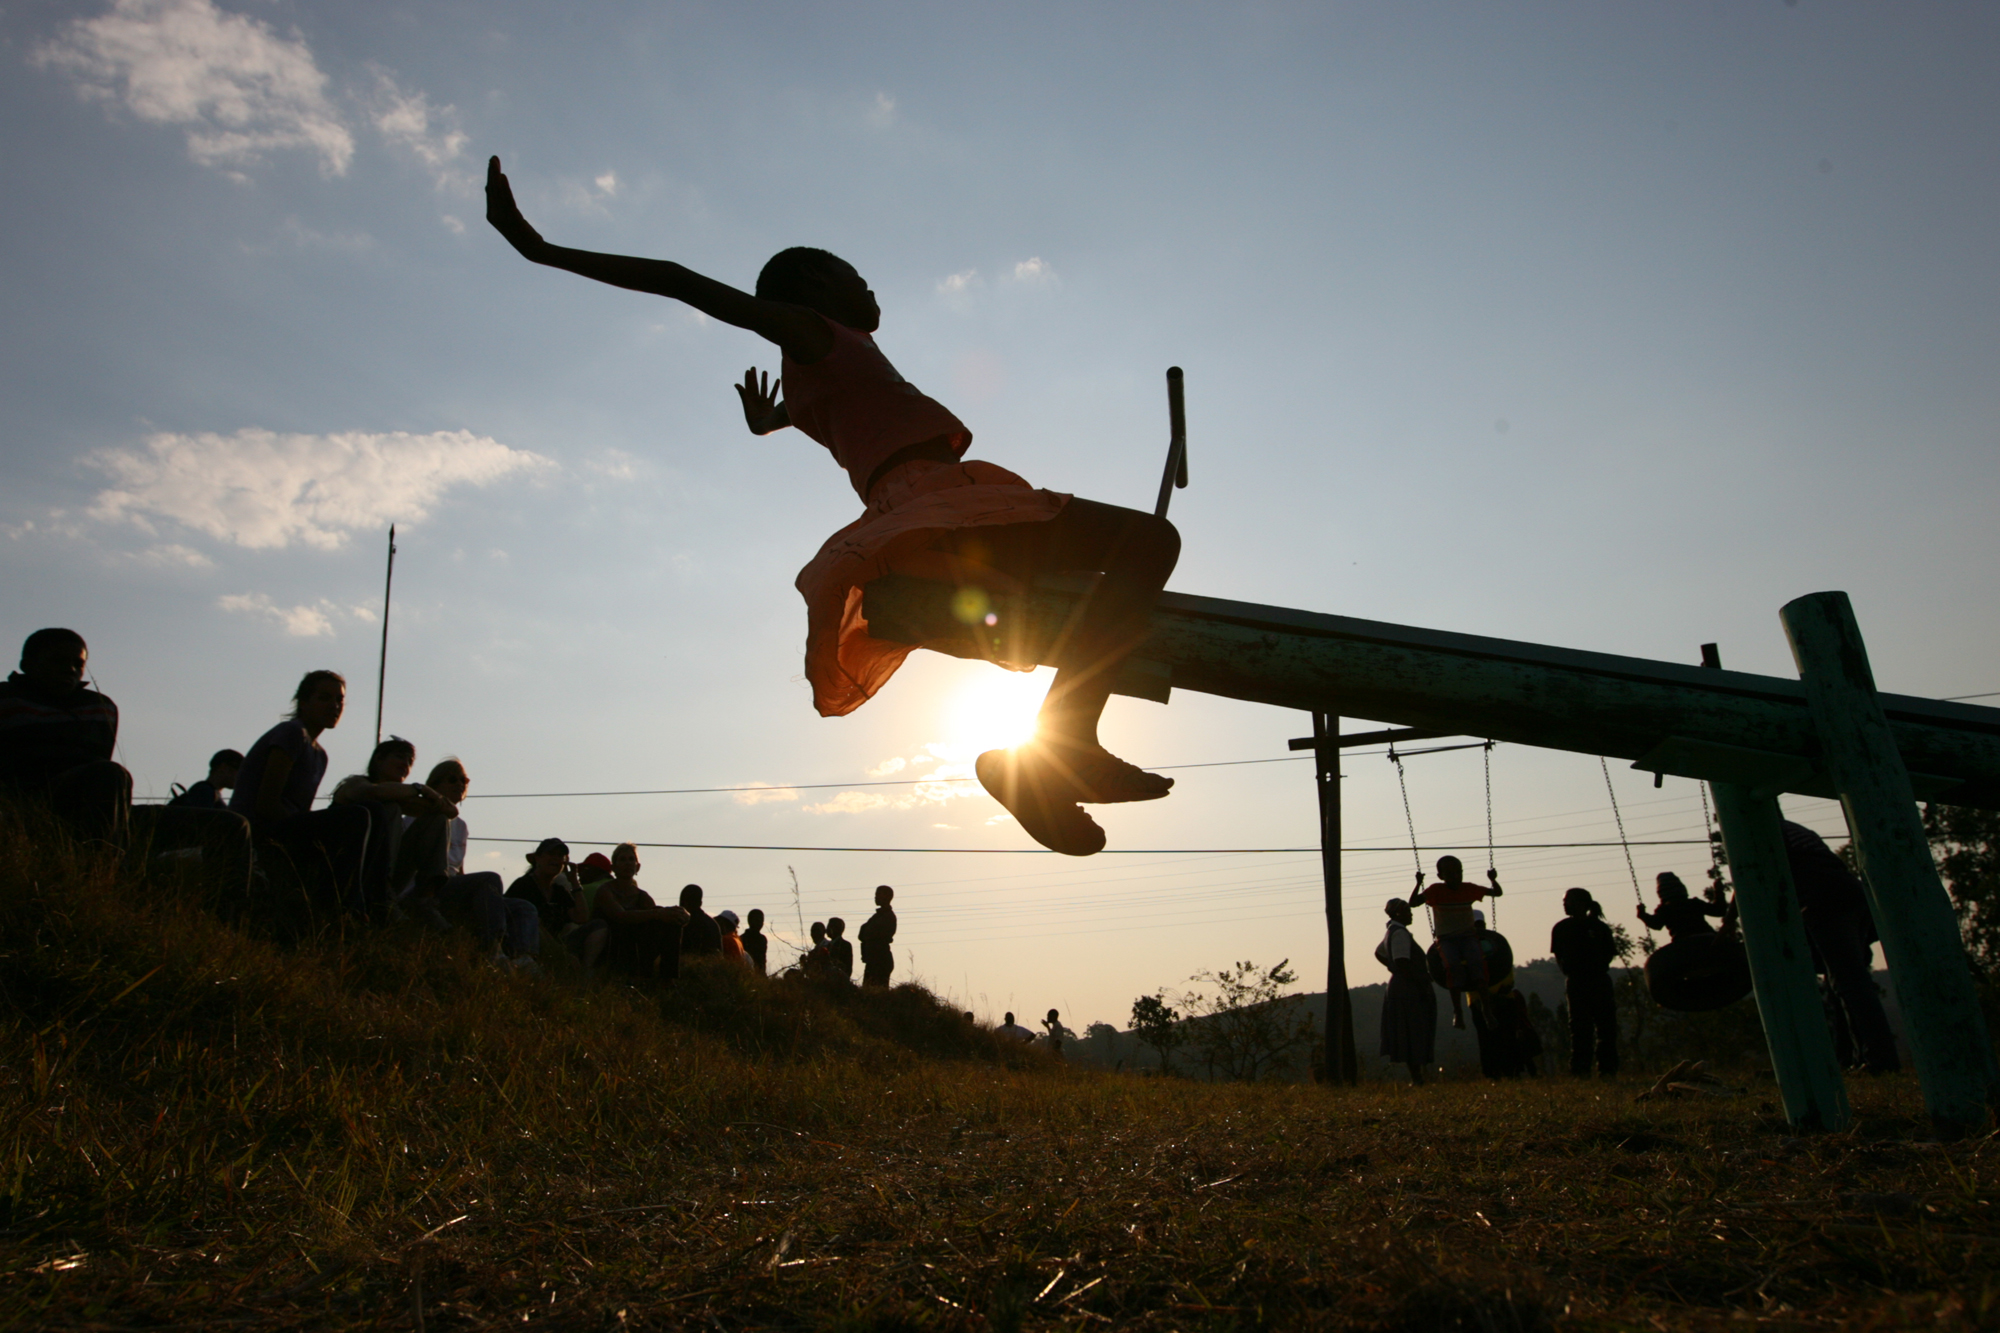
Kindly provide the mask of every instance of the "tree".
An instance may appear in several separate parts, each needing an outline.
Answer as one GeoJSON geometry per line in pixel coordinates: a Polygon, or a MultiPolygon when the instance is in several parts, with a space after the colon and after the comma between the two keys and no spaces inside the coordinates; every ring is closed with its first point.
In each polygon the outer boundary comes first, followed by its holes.
{"type": "Polygon", "coordinates": [[[1928,805],[1924,816],[1932,850],[1955,909],[1966,954],[1991,1024],[2000,1019],[2000,814],[1971,808],[1928,805]]]}
{"type": "Polygon", "coordinates": [[[1249,1082],[1292,1064],[1297,1056],[1311,1046],[1317,1036],[1310,1011],[1281,994],[1298,979],[1285,960],[1267,969],[1245,960],[1228,969],[1198,973],[1190,980],[1214,987],[1213,994],[1190,992],[1183,998],[1192,1018],[1188,1026],[1190,1040],[1203,1057],[1210,1074],[1249,1082]]]}
{"type": "Polygon", "coordinates": [[[1162,1071],[1171,1072],[1171,1051],[1186,1043],[1187,1035],[1181,1025],[1183,1014],[1167,1001],[1164,992],[1139,997],[1132,1004],[1130,1029],[1137,1040],[1157,1053],[1162,1071]]]}

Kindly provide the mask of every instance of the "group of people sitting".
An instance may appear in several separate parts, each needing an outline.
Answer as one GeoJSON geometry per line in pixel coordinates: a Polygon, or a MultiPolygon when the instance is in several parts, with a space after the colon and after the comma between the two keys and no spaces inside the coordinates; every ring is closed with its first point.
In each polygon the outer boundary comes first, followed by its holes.
{"type": "MultiPolygon", "coordinates": [[[[0,792],[24,802],[44,804],[77,835],[145,858],[199,856],[238,908],[295,892],[309,909],[380,921],[399,917],[444,930],[468,928],[485,956],[534,972],[546,939],[570,952],[589,976],[601,966],[664,981],[678,976],[682,958],[717,955],[765,975],[770,963],[763,911],[707,913],[701,885],[682,887],[675,905],[661,905],[639,884],[639,848],[628,842],[574,864],[562,839],[546,838],[527,857],[527,870],[508,885],[497,872],[467,870],[468,825],[460,813],[471,779],[463,761],[448,756],[413,783],[418,752],[409,740],[393,736],[377,743],[363,771],[336,782],[327,804],[317,804],[329,759],[319,737],[339,724],[345,705],[345,680],[333,670],[309,671],[297,685],[289,714],[241,753],[229,748],[212,755],[206,776],[159,806],[133,807],[131,774],[113,760],[119,713],[111,699],[85,686],[89,647],[75,631],[47,628],[28,636],[18,669],[0,688],[0,792]]],[[[859,929],[864,986],[887,986],[894,969],[894,890],[885,884],[875,890],[876,911],[859,929]]],[[[813,944],[796,967],[806,978],[853,981],[854,950],[838,917],[812,926],[813,944]]]]}

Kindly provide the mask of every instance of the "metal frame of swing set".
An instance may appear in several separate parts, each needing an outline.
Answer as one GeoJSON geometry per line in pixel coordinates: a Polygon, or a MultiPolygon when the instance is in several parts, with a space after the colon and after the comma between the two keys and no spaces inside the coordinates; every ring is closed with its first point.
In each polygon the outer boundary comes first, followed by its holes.
{"type": "MultiPolygon", "coordinates": [[[[1329,945],[1327,1077],[1351,1083],[1357,1077],[1341,923],[1339,750],[1349,745],[1465,735],[1630,761],[1635,770],[1707,782],[1727,853],[1756,998],[1787,1117],[1795,1127],[1842,1130],[1853,1122],[1784,853],[1777,796],[1786,792],[1840,800],[1894,982],[1927,1109],[1941,1135],[1973,1133],[2000,1107],[2000,1073],[1958,932],[1956,915],[1932,859],[1917,799],[2000,811],[2000,709],[1878,692],[1847,594],[1825,591],[1794,599],[1779,614],[1799,672],[1797,680],[1723,670],[1711,644],[1698,667],[1176,593],[1157,599],[1151,633],[1113,683],[1114,692],[1165,703],[1176,688],[1309,712],[1314,732],[1290,747],[1315,753],[1329,945]],[[1339,717],[1372,718],[1391,730],[1341,735],[1339,717]]],[[[953,614],[951,585],[894,574],[866,585],[863,608],[873,636],[970,658],[1063,667],[1074,621],[1093,581],[1053,577],[995,605],[990,625],[967,625],[953,614]]],[[[1186,435],[1179,369],[1168,372],[1172,436],[1156,514],[1186,479],[1186,435]]]]}

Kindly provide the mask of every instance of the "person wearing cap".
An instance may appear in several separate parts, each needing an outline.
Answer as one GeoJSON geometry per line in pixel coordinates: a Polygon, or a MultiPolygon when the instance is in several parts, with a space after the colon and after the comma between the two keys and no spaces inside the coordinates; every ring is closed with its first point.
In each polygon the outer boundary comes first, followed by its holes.
{"type": "Polygon", "coordinates": [[[605,922],[590,918],[569,860],[569,847],[559,838],[546,838],[526,857],[530,869],[508,888],[507,897],[527,900],[535,906],[545,932],[561,941],[583,964],[586,976],[590,976],[605,946],[609,930],[605,922]]]}
{"type": "Polygon", "coordinates": [[[737,913],[727,909],[716,914],[713,918],[718,927],[721,953],[724,958],[747,967],[750,961],[738,934],[740,923],[737,913]]]}
{"type": "Polygon", "coordinates": [[[609,929],[608,961],[617,968],[636,975],[670,981],[677,977],[687,914],[679,907],[659,906],[635,879],[641,867],[636,844],[624,843],[615,848],[609,862],[612,876],[595,886],[594,913],[609,929]]]}
{"type": "Polygon", "coordinates": [[[595,916],[595,901],[602,885],[613,877],[614,871],[611,859],[601,852],[592,852],[577,867],[587,914],[595,916]]]}

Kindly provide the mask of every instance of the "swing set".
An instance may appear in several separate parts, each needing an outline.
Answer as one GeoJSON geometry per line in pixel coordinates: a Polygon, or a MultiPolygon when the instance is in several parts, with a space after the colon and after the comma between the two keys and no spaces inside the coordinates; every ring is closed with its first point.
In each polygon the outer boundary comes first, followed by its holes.
{"type": "MultiPolygon", "coordinates": [[[[1310,713],[1314,732],[1291,746],[1315,753],[1329,940],[1328,1075],[1351,1081],[1355,1070],[1341,919],[1339,751],[1352,745],[1466,736],[1597,756],[1619,758],[1658,778],[1669,773],[1708,784],[1733,876],[1741,941],[1787,1117],[1796,1128],[1844,1129],[1853,1122],[1785,857],[1777,798],[1783,792],[1841,800],[1934,1127],[1948,1136],[1976,1131],[2000,1101],[2000,1075],[1950,902],[1930,855],[1917,800],[2000,811],[2000,709],[1877,691],[1861,633],[1845,593],[1821,592],[1794,599],[1779,614],[1800,674],[1794,679],[1723,670],[1713,645],[1704,645],[1700,667],[1169,592],[1156,600],[1151,633],[1112,683],[1114,692],[1165,703],[1177,688],[1310,713]],[[1341,734],[1340,717],[1375,719],[1391,730],[1341,734]]],[[[873,636],[976,659],[1071,667],[1069,626],[1093,585],[1078,578],[1047,578],[996,605],[986,624],[968,625],[954,614],[951,584],[895,574],[867,584],[863,608],[873,636]]],[[[1184,477],[1185,429],[1177,410],[1169,475],[1184,477]]]]}

